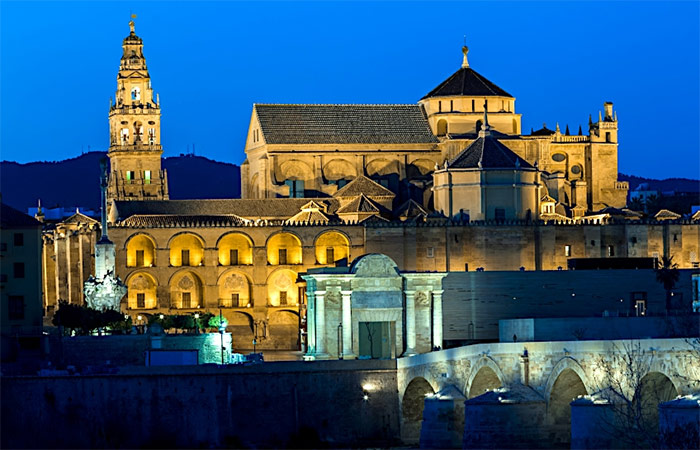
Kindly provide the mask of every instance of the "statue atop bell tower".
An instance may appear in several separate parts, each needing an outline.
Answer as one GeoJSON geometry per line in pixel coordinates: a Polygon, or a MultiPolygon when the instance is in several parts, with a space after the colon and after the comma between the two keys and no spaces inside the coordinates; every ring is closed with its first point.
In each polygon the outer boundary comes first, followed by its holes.
{"type": "Polygon", "coordinates": [[[161,169],[160,103],[158,97],[154,95],[143,51],[143,40],[135,34],[134,14],[129,24],[131,33],[123,40],[123,53],[117,78],[117,88],[114,102],[110,99],[109,121],[110,125],[110,146],[108,154],[111,166],[107,195],[110,200],[159,200],[168,199],[167,172],[161,169]]]}

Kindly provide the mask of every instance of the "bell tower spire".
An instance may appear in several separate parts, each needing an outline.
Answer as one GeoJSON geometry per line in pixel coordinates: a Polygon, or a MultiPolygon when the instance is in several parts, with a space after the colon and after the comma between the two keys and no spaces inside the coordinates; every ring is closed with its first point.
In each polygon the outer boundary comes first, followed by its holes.
{"type": "Polygon", "coordinates": [[[117,76],[117,86],[114,103],[110,103],[109,117],[110,127],[110,146],[108,154],[111,168],[109,178],[107,195],[110,200],[145,200],[168,199],[167,176],[161,165],[162,148],[160,138],[160,105],[153,91],[145,57],[143,53],[143,40],[136,35],[134,19],[137,15],[132,15],[129,23],[130,31],[129,35],[123,39],[122,47],[123,51],[117,76]]]}

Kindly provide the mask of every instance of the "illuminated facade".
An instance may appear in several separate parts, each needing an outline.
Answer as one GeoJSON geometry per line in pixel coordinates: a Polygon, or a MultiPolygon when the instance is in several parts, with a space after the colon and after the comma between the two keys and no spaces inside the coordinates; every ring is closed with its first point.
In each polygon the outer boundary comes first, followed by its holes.
{"type": "MultiPolygon", "coordinates": [[[[237,348],[252,348],[254,338],[259,349],[297,349],[306,342],[307,276],[320,269],[342,272],[359,256],[378,252],[393,260],[400,272],[509,271],[540,271],[566,269],[570,258],[660,257],[672,255],[681,268],[697,267],[700,232],[697,220],[642,221],[624,208],[627,184],[617,181],[617,120],[610,102],[586,135],[573,136],[545,128],[523,136],[520,115],[515,112],[515,98],[470,68],[464,54],[463,67],[414,105],[254,105],[245,148],[247,159],[241,168],[242,198],[223,200],[168,200],[167,177],[160,169],[160,107],[154,100],[139,38],[132,32],[124,41],[124,55],[118,79],[117,103],[110,108],[111,148],[109,234],[116,247],[116,272],[130,289],[121,306],[130,314],[221,312],[227,319],[237,348]]],[[[64,293],[65,286],[48,279],[44,306],[51,308],[64,293]]],[[[59,247],[48,245],[49,255],[65,262],[59,247]]],[[[415,292],[422,302],[430,302],[432,289],[415,292]]],[[[49,269],[80,279],[72,267],[49,269]]],[[[68,298],[74,303],[83,301],[79,293],[68,298]]],[[[341,304],[346,288],[336,288],[341,304]]],[[[94,229],[96,224],[84,224],[81,229],[94,229]]]]}

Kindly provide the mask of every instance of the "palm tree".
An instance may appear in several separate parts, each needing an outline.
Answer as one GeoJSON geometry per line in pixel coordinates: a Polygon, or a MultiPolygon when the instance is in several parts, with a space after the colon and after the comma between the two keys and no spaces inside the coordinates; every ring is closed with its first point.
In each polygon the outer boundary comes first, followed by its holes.
{"type": "Polygon", "coordinates": [[[673,256],[668,256],[670,257],[663,256],[660,262],[657,259],[656,280],[662,284],[666,292],[666,311],[669,312],[671,308],[671,303],[672,291],[681,276],[677,264],[673,262],[673,256]]]}

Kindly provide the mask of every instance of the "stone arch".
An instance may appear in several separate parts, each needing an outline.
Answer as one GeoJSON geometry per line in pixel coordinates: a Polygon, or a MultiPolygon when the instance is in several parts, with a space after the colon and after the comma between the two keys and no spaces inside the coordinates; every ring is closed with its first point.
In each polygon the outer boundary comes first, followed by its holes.
{"type": "Polygon", "coordinates": [[[356,258],[351,265],[350,272],[359,277],[389,277],[400,276],[398,266],[389,256],[378,253],[370,253],[356,258]]]}
{"type": "Polygon", "coordinates": [[[234,269],[230,269],[221,274],[217,280],[218,292],[218,304],[222,307],[252,307],[253,305],[250,289],[251,283],[247,275],[234,269]]]}
{"type": "Polygon", "coordinates": [[[422,377],[414,377],[407,386],[403,394],[401,404],[401,435],[402,439],[405,444],[413,444],[418,443],[420,436],[425,398],[427,395],[431,395],[435,393],[434,389],[426,379],[422,377]]]}
{"type": "Polygon", "coordinates": [[[203,265],[204,252],[205,242],[203,238],[195,233],[187,231],[175,234],[171,237],[168,243],[170,265],[175,267],[184,266],[196,266],[203,265]]]}
{"type": "Polygon", "coordinates": [[[269,328],[269,337],[272,341],[275,349],[294,350],[299,350],[299,316],[297,312],[289,310],[283,309],[271,312],[268,324],[269,328]]]}
{"type": "Polygon", "coordinates": [[[297,234],[287,231],[283,231],[272,234],[268,239],[266,243],[268,265],[276,265],[285,264],[281,258],[286,258],[286,264],[298,264],[302,264],[302,242],[297,234]]]}
{"type": "Polygon", "coordinates": [[[352,164],[345,160],[341,159],[334,159],[323,165],[323,175],[325,179],[330,181],[345,180],[351,180],[357,178],[357,170],[352,164]]]}
{"type": "Polygon", "coordinates": [[[376,182],[394,192],[398,192],[399,184],[399,173],[400,173],[398,161],[384,158],[378,158],[367,163],[365,171],[366,169],[367,176],[376,182]]]}
{"type": "Polygon", "coordinates": [[[467,396],[467,398],[472,398],[482,394],[487,390],[494,389],[503,386],[504,376],[500,368],[494,360],[486,356],[484,356],[477,361],[472,369],[467,383],[463,391],[467,396]]]}
{"type": "Polygon", "coordinates": [[[565,356],[555,363],[547,378],[544,393],[547,400],[551,397],[553,387],[557,379],[562,372],[568,369],[573,371],[581,381],[586,391],[590,393],[593,390],[585,371],[578,361],[569,356],[565,356]]]}
{"type": "Polygon", "coordinates": [[[218,251],[218,263],[223,266],[236,265],[250,265],[253,261],[253,241],[247,234],[237,231],[226,233],[219,237],[216,244],[218,251]]]}
{"type": "Polygon", "coordinates": [[[204,307],[203,288],[203,283],[200,277],[192,270],[183,269],[173,274],[169,281],[170,301],[171,307],[179,309],[195,309],[204,307]]]}
{"type": "Polygon", "coordinates": [[[129,309],[152,309],[157,307],[157,291],[158,283],[155,277],[144,271],[134,271],[126,279],[126,284],[128,288],[127,295],[127,304],[129,309]],[[139,306],[140,300],[143,302],[143,306],[139,306]]]}
{"type": "Polygon", "coordinates": [[[267,305],[272,306],[299,305],[299,290],[296,284],[298,274],[294,271],[287,269],[278,269],[271,273],[266,281],[267,289],[267,305]]]}
{"type": "Polygon", "coordinates": [[[346,260],[349,258],[349,254],[350,242],[348,236],[343,232],[336,230],[328,230],[319,234],[315,239],[314,243],[316,260],[318,264],[333,264],[337,261],[346,260]],[[331,261],[327,260],[332,257],[331,261]]]}
{"type": "Polygon", "coordinates": [[[226,313],[227,325],[227,331],[231,332],[234,337],[233,342],[233,347],[239,350],[244,350],[253,349],[253,344],[252,342],[255,337],[255,322],[252,315],[244,311],[232,311],[226,313]]]}
{"type": "Polygon", "coordinates": [[[414,179],[425,180],[430,179],[435,166],[435,161],[425,158],[413,160],[407,167],[406,170],[408,179],[414,179]]]}
{"type": "Polygon", "coordinates": [[[150,267],[155,266],[156,250],[157,247],[155,239],[150,234],[139,232],[129,236],[124,246],[126,251],[127,267],[150,267]]]}
{"type": "Polygon", "coordinates": [[[574,366],[563,368],[559,370],[550,389],[549,395],[546,397],[547,403],[547,419],[551,427],[554,441],[557,446],[568,447],[570,443],[571,433],[571,410],[570,403],[576,398],[581,395],[586,395],[589,393],[584,384],[583,380],[577,371],[573,369],[574,366]]]}
{"type": "Polygon", "coordinates": [[[677,397],[679,393],[671,378],[661,371],[651,370],[641,378],[638,384],[633,401],[636,410],[638,409],[641,413],[641,420],[644,425],[644,429],[649,430],[652,436],[658,435],[658,404],[662,402],[669,401],[677,397]]]}
{"type": "Polygon", "coordinates": [[[282,162],[279,166],[278,172],[276,173],[277,181],[279,182],[283,182],[287,180],[300,180],[305,181],[313,179],[313,171],[310,165],[303,161],[297,159],[293,159],[282,162]]]}
{"type": "Polygon", "coordinates": [[[448,132],[448,124],[446,120],[444,119],[439,119],[437,123],[437,136],[445,136],[448,132]]]}

